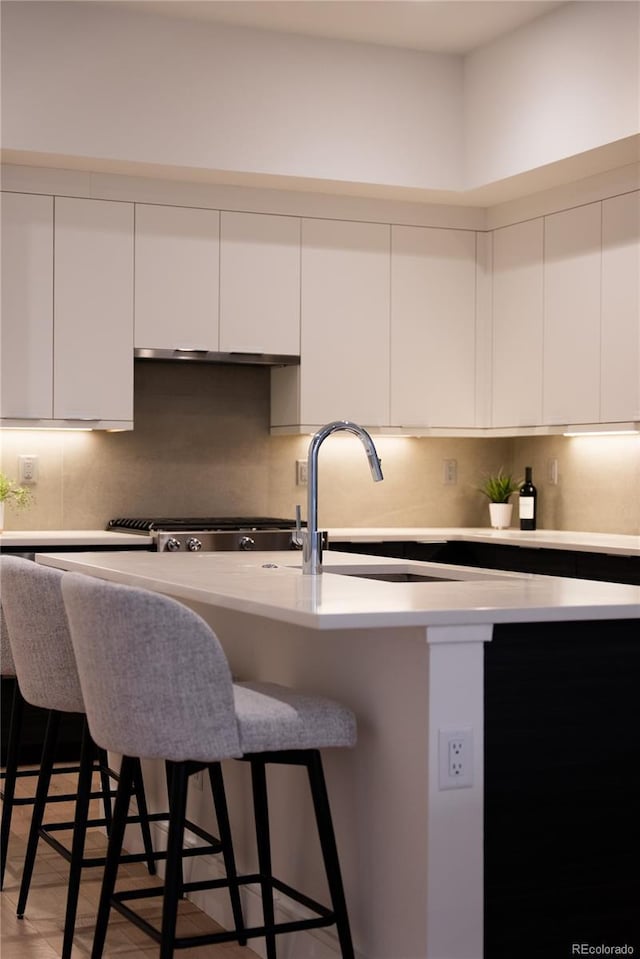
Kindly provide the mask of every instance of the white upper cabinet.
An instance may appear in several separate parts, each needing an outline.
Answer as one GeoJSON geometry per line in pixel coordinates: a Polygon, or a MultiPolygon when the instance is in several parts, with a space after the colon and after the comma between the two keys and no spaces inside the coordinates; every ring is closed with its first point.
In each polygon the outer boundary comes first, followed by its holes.
{"type": "Polygon", "coordinates": [[[606,200],[602,203],[603,229],[602,293],[601,415],[601,422],[614,422],[640,420],[640,190],[606,200]]]}
{"type": "Polygon", "coordinates": [[[135,204],[135,347],[148,349],[217,351],[219,336],[218,312],[219,300],[219,245],[220,215],[218,211],[155,205],[135,204]]]}
{"type": "Polygon", "coordinates": [[[0,378],[1,388],[0,414],[3,419],[46,419],[52,416],[53,364],[53,197],[47,196],[3,193],[1,200],[2,259],[1,368],[0,378]]]}
{"type": "Polygon", "coordinates": [[[366,426],[385,426],[389,424],[389,322],[390,300],[390,227],[386,225],[314,219],[302,219],[302,275],[301,366],[272,370],[272,427],[314,427],[336,419],[350,419],[366,426]]]}
{"type": "Polygon", "coordinates": [[[402,427],[473,427],[475,423],[475,357],[476,235],[473,231],[397,226],[392,226],[391,285],[391,425],[402,427]]]}
{"type": "Polygon", "coordinates": [[[53,414],[55,419],[133,421],[133,204],[121,202],[55,197],[54,365],[54,395],[53,414]]]}
{"type": "Polygon", "coordinates": [[[498,427],[536,426],[542,422],[543,320],[543,263],[544,221],[539,218],[495,230],[493,234],[493,309],[492,364],[492,411],[491,426],[498,427]]]}
{"type": "Polygon", "coordinates": [[[600,340],[602,235],[601,203],[597,202],[545,217],[544,296],[543,425],[597,423],[600,416],[600,340]]]}
{"type": "Polygon", "coordinates": [[[221,212],[220,292],[220,331],[219,348],[221,352],[298,355],[300,350],[300,219],[286,216],[231,212],[221,212]]]}

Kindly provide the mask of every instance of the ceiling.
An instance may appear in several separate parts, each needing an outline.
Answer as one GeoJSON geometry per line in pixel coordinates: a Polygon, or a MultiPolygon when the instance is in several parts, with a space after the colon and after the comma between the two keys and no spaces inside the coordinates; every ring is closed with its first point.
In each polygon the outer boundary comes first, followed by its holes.
{"type": "Polygon", "coordinates": [[[463,55],[563,5],[562,0],[194,0],[110,0],[109,5],[113,3],[150,14],[185,19],[213,22],[295,34],[378,44],[439,53],[463,55]]]}

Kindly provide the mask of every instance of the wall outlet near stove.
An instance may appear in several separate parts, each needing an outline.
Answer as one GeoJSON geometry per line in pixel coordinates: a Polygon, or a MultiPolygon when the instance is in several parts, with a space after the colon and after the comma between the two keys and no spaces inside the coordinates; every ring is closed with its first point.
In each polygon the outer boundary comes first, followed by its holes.
{"type": "Polygon", "coordinates": [[[19,474],[19,483],[25,485],[31,485],[36,483],[38,478],[38,456],[34,454],[23,454],[18,456],[19,474]]]}

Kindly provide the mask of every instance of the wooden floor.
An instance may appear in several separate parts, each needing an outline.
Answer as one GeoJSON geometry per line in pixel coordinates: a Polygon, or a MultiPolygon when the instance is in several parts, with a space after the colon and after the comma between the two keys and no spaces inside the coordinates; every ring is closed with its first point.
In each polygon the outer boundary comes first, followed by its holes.
{"type": "MultiPolygon", "coordinates": [[[[3,891],[0,895],[1,904],[0,953],[2,959],[56,959],[61,953],[67,886],[68,866],[64,859],[46,843],[40,841],[35,869],[24,919],[16,919],[16,908],[25,847],[33,806],[15,806],[12,819],[12,829],[3,891]]],[[[90,956],[102,870],[97,868],[83,870],[74,940],[73,957],[90,956]]],[[[122,959],[158,956],[158,946],[145,934],[119,914],[112,911],[104,956],[122,959]]],[[[220,944],[179,951],[176,955],[190,959],[256,959],[256,952],[236,944],[220,944]]],[[[186,899],[180,903],[179,934],[213,931],[220,927],[186,899]]],[[[119,876],[125,879],[119,886],[149,885],[151,881],[144,864],[133,864],[120,869],[119,876]]],[[[64,821],[73,819],[73,805],[68,803],[49,804],[46,821],[64,821]]],[[[86,847],[92,851],[105,849],[105,835],[99,830],[89,830],[86,847]]],[[[58,775],[53,777],[51,788],[60,793],[73,791],[72,777],[58,775]]],[[[158,897],[138,910],[148,916],[160,915],[160,901],[158,897]]],[[[29,795],[34,781],[23,779],[17,784],[20,795],[29,795]]],[[[94,804],[90,815],[99,816],[98,806],[94,804]]],[[[66,832],[58,836],[66,841],[66,832]]]]}

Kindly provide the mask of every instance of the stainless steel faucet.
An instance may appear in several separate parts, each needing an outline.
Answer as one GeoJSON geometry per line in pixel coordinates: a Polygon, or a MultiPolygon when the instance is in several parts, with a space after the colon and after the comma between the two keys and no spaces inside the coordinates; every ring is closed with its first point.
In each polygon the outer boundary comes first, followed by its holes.
{"type": "Polygon", "coordinates": [[[308,451],[307,480],[308,484],[307,527],[303,539],[303,573],[313,575],[322,574],[322,535],[318,530],[317,518],[318,504],[318,455],[320,446],[330,434],[340,431],[347,431],[357,436],[361,441],[365,449],[374,482],[380,482],[383,478],[381,464],[373,441],[367,431],[350,420],[331,422],[320,429],[312,438],[308,451]]]}

